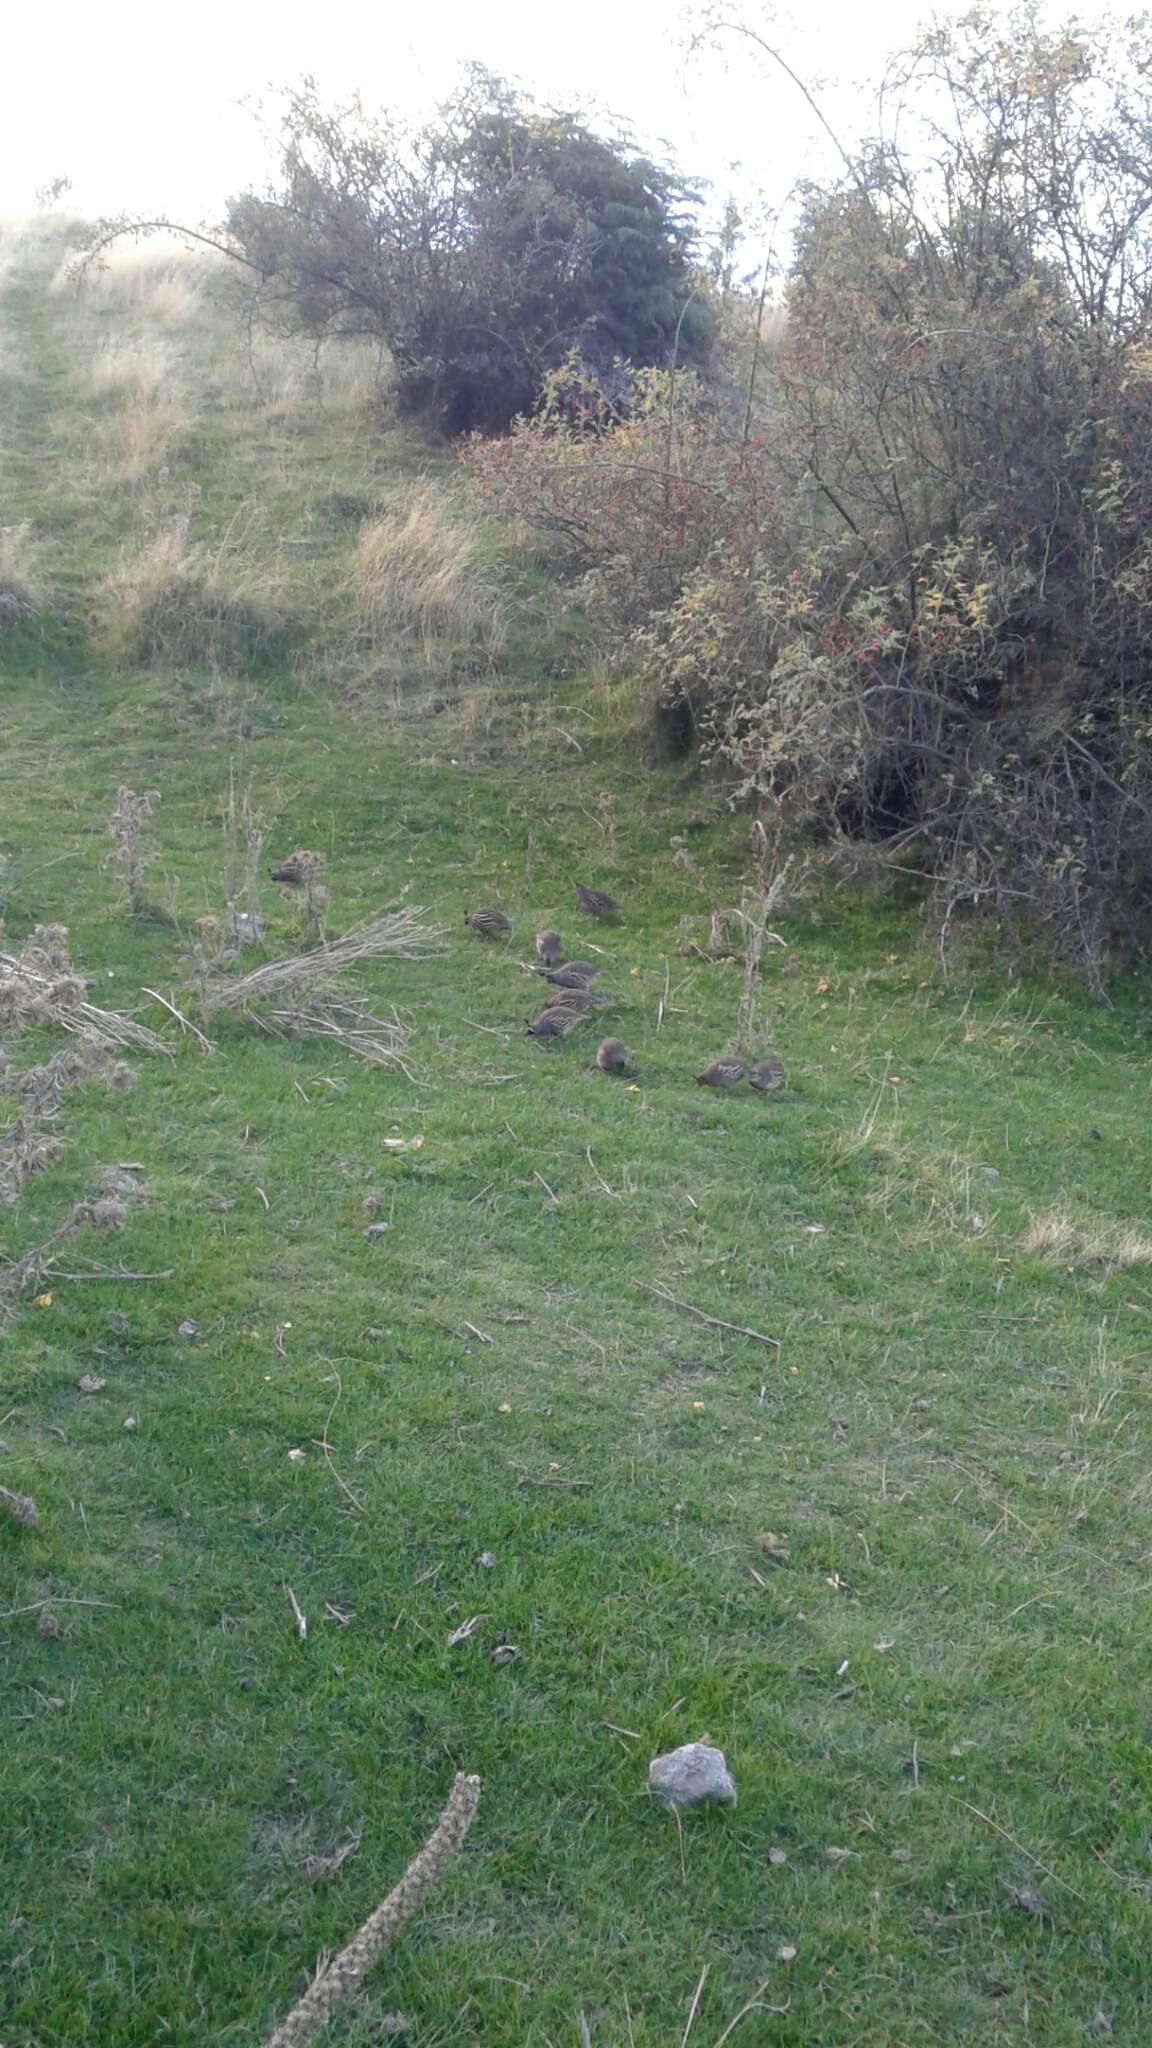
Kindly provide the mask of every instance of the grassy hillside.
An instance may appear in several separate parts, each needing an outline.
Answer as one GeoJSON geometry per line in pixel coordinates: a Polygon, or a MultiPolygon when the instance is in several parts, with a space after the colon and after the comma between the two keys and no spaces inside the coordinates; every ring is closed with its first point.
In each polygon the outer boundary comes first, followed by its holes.
{"type": "MultiPolygon", "coordinates": [[[[396,1878],[461,1767],[483,1777],[481,1813],[460,1863],[326,2038],[350,2048],[393,2038],[397,2012],[418,2048],[676,2047],[708,2047],[752,1998],[735,2040],[794,2048],[1147,2039],[1149,1442],[1148,1041],[1139,990],[1104,1008],[988,964],[944,983],[920,948],[914,907],[810,887],[775,910],[751,1040],[786,1060],[786,1094],[710,1096],[691,1077],[734,1037],[742,963],[707,958],[710,915],[750,886],[747,828],[709,784],[640,765],[612,690],[579,673],[577,622],[456,505],[441,460],[369,424],[370,365],[253,386],[241,332],[192,280],[107,279],[82,301],[51,285],[60,246],[11,250],[0,301],[0,517],[23,534],[29,606],[0,640],[6,946],[59,922],[99,1004],[136,1014],[170,1050],[129,1055],[131,1090],[82,1079],[64,1092],[50,1133],[62,1146],[0,1215],[8,1259],[42,1245],[107,1167],[142,1184],[116,1237],[83,1228],[8,1302],[0,1483],[37,1501],[35,1529],[0,1517],[6,1838],[0,1989],[5,2048],[256,2043],[396,1878]],[[227,822],[244,790],[267,834],[260,871],[298,846],[323,853],[327,930],[402,904],[446,935],[424,958],[364,964],[355,986],[411,1034],[403,1065],[365,1066],[340,1047],[217,1019],[207,1054],[146,989],[196,1018],[187,960],[236,892],[247,844],[227,822]],[[538,987],[520,969],[539,925],[597,947],[634,1070],[618,1082],[593,1068],[594,1024],[551,1046],[522,1035],[538,987]],[[383,512],[386,539],[433,490],[436,520],[467,537],[468,602],[418,605],[402,562],[375,610],[364,593],[362,527],[383,512]],[[702,1734],[723,1746],[740,1790],[736,1812],[671,1819],[646,1797],[647,1759],[702,1734]],[[119,786],[158,791],[142,904],[120,904],[105,826],[119,786]],[[187,578],[140,627],[139,566],[177,519],[187,578]],[[497,901],[517,920],[507,948],[465,931],[465,911],[497,901]],[[574,879],[609,888],[624,915],[596,928],[573,909],[574,879]],[[208,557],[238,611],[203,609],[208,557]]],[[[263,880],[264,941],[230,971],[300,948],[299,899],[263,880]]],[[[15,1068],[43,1062],[68,1041],[47,1021],[5,1038],[15,1068]]]]}

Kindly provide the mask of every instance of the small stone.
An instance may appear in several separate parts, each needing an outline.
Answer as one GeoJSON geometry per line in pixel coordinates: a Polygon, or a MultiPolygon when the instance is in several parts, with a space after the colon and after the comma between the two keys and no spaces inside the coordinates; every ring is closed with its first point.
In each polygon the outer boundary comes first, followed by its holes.
{"type": "Polygon", "coordinates": [[[490,1569],[494,1568],[497,1562],[495,1554],[490,1551],[486,1550],[479,1554],[476,1561],[479,1566],[486,1569],[490,1569]]]}
{"type": "Polygon", "coordinates": [[[131,1433],[135,1431],[138,1427],[138,1420],[135,1415],[130,1414],[124,1418],[121,1426],[123,1431],[131,1433]]]}
{"type": "Polygon", "coordinates": [[[178,1334],[182,1337],[189,1340],[198,1336],[200,1329],[199,1323],[191,1318],[186,1318],[178,1325],[178,1334]]]}
{"type": "Polygon", "coordinates": [[[650,1792],[667,1804],[684,1810],[704,1804],[736,1805],[736,1787],[722,1751],[705,1743],[695,1741],[652,1759],[649,1766],[648,1779],[650,1792]]]}
{"type": "Polygon", "coordinates": [[[106,1379],[93,1374],[83,1374],[77,1383],[78,1390],[87,1395],[94,1395],[102,1391],[106,1385],[106,1379]]]}
{"type": "Polygon", "coordinates": [[[787,1863],[787,1853],[781,1848],[774,1846],[768,1850],[768,1859],[771,1866],[780,1867],[787,1863]]]}
{"type": "Polygon", "coordinates": [[[790,1943],[785,1943],[777,1949],[777,1960],[783,1963],[789,1963],[794,1960],[797,1952],[795,1945],[790,1943]]]}
{"type": "Polygon", "coordinates": [[[366,1240],[374,1240],[384,1235],[391,1229],[389,1221],[381,1220],[370,1224],[364,1229],[363,1234],[366,1240]]]}

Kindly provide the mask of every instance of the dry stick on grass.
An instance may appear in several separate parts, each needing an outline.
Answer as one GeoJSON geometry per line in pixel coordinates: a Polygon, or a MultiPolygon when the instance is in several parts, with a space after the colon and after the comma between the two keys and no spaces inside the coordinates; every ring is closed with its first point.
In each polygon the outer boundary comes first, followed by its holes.
{"type": "Polygon", "coordinates": [[[477,1809],[481,1779],[458,1772],[443,1812],[427,1842],[408,1866],[400,1880],[348,1944],[318,1975],[303,1997],[264,2044],[264,2048],[302,2048],[314,2038],[338,2005],[358,1984],[434,1885],[462,1846],[477,1809]]]}
{"type": "Polygon", "coordinates": [[[710,1970],[710,1965],[705,1964],[697,1983],[679,2048],[685,2048],[689,2038],[697,2013],[700,2001],[710,1970]]]}
{"type": "Polygon", "coordinates": [[[641,1286],[667,1304],[695,1318],[704,1324],[743,1336],[773,1348],[778,1352],[781,1348],[780,1340],[745,1326],[741,1326],[710,1315],[690,1304],[673,1296],[667,1289],[659,1285],[640,1282],[641,1286]]]}

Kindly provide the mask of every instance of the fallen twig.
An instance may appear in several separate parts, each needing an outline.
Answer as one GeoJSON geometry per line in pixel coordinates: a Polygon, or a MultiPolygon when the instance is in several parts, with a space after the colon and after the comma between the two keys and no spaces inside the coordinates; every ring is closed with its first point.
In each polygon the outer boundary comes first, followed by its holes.
{"type": "Polygon", "coordinates": [[[332,1961],[322,1967],[302,1998],[264,2044],[264,2048],[304,2048],[326,2022],[339,2002],[357,1985],[460,1850],[477,1809],[480,1792],[480,1778],[458,1773],[437,1825],[400,1880],[348,1944],[332,1961]]]}
{"type": "Polygon", "coordinates": [[[693,1317],[707,1325],[737,1334],[771,1347],[778,1352],[781,1348],[780,1340],[746,1326],[741,1326],[710,1315],[696,1307],[672,1295],[669,1290],[657,1284],[640,1282],[641,1286],[669,1305],[693,1317]]]}
{"type": "Polygon", "coordinates": [[[308,1627],[306,1617],[291,1586],[286,1584],[285,1589],[292,1610],[295,1632],[300,1641],[307,1640],[308,1627]]]}
{"type": "Polygon", "coordinates": [[[995,1820],[992,1816],[961,1798],[956,1803],[990,1826],[1047,1878],[1058,1884],[1081,1904],[1088,1904],[1084,1896],[1056,1872],[1040,1860],[995,1820]]]}
{"type": "Polygon", "coordinates": [[[99,1607],[119,1610],[118,1604],[95,1598],[83,1598],[71,1596],[51,1596],[14,1609],[0,1612],[0,1622],[47,1608],[53,1608],[64,1605],[77,1605],[89,1607],[99,1607]]]}
{"type": "Polygon", "coordinates": [[[597,1182],[605,1194],[614,1199],[619,1199],[618,1191],[613,1190],[605,1180],[596,1166],[589,1145],[586,1149],[586,1156],[597,1182]]]}
{"type": "Polygon", "coordinates": [[[680,2048],[685,2048],[695,2020],[703,1990],[710,1971],[710,1965],[705,1964],[697,1984],[688,2015],[686,2024],[681,2041],[680,2048]]]}

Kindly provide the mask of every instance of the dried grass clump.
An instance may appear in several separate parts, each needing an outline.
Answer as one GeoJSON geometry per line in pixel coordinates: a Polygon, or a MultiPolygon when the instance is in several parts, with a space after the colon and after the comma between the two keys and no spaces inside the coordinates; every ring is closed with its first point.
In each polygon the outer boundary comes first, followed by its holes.
{"type": "Polygon", "coordinates": [[[34,1500],[0,1484],[0,1510],[7,1514],[19,1527],[30,1529],[36,1526],[38,1519],[38,1511],[34,1500]]]}
{"type": "Polygon", "coordinates": [[[88,395],[97,398],[158,397],[171,383],[176,367],[172,353],[150,336],[142,336],[129,341],[120,339],[104,342],[93,353],[87,364],[84,381],[88,395]]]}
{"type": "Polygon", "coordinates": [[[37,615],[45,606],[47,591],[42,567],[43,549],[28,521],[0,527],[0,636],[8,628],[37,615]]]}
{"type": "Polygon", "coordinates": [[[88,1194],[74,1205],[65,1219],[49,1236],[19,1259],[8,1263],[0,1273],[0,1328],[15,1316],[18,1297],[30,1288],[37,1287],[50,1278],[57,1249],[87,1227],[105,1234],[117,1232],[124,1227],[132,1201],[142,1199],[145,1192],[141,1184],[116,1167],[100,1170],[95,1174],[88,1194]]]}
{"type": "Polygon", "coordinates": [[[311,951],[266,962],[242,976],[225,978],[207,984],[202,996],[208,1016],[247,1011],[264,1002],[284,1002],[327,988],[340,973],[358,962],[388,957],[421,960],[440,949],[443,929],[422,924],[422,908],[415,905],[369,919],[311,951]]]}
{"type": "Polygon", "coordinates": [[[0,1030],[15,1031],[49,1021],[83,1041],[114,1050],[133,1049],[145,1052],[170,1053],[167,1044],[155,1033],[122,1013],[108,1011],[87,1001],[87,983],[68,958],[66,929],[59,926],[37,926],[18,953],[0,953],[0,1030]]]}
{"type": "Polygon", "coordinates": [[[0,1134],[0,1205],[12,1205],[28,1179],[54,1164],[64,1150],[52,1127],[65,1091],[95,1078],[117,1092],[133,1085],[132,1069],[114,1058],[106,1045],[83,1039],[59,1049],[45,1062],[25,1068],[13,1068],[0,1058],[0,1091],[20,1104],[20,1113],[0,1134]]]}
{"type": "Polygon", "coordinates": [[[288,420],[304,410],[342,416],[366,411],[378,404],[385,372],[379,349],[364,337],[334,337],[321,349],[299,337],[265,334],[254,334],[244,367],[247,378],[247,394],[269,420],[288,420]]]}
{"type": "Polygon", "coordinates": [[[1152,1263],[1152,1240],[1134,1228],[1102,1219],[1086,1222],[1077,1221],[1066,1211],[1060,1210],[1035,1220],[1021,1241],[1023,1250],[1068,1266],[1081,1269],[1100,1268],[1107,1272],[1114,1272],[1152,1263]]]}
{"type": "Polygon", "coordinates": [[[98,603],[97,643],[115,666],[176,665],[183,662],[240,670],[272,657],[288,638],[279,575],[258,564],[250,532],[234,523],[217,547],[191,542],[185,521],[179,520],[162,529],[143,550],[125,555],[105,580],[98,603]]]}
{"type": "Polygon", "coordinates": [[[52,294],[76,293],[97,310],[155,321],[167,327],[181,326],[196,316],[206,284],[225,270],[226,260],[204,247],[192,248],[174,238],[158,235],[135,241],[126,236],[115,238],[96,258],[74,249],[64,254],[48,286],[52,294]]]}
{"type": "Polygon", "coordinates": [[[240,976],[213,974],[210,969],[198,976],[196,992],[204,1021],[227,1015],[244,1016],[276,1035],[317,1037],[339,1044],[355,1056],[376,1064],[402,1062],[409,1035],[394,1012],[389,1019],[374,1014],[341,980],[346,971],[358,962],[390,957],[419,960],[438,949],[444,933],[421,922],[423,912],[416,906],[369,919],[339,936],[302,953],[268,961],[240,976]]]}
{"type": "Polygon", "coordinates": [[[505,608],[488,560],[480,522],[463,514],[441,490],[422,484],[406,506],[394,512],[384,510],[361,526],[348,592],[353,611],[354,649],[372,656],[388,652],[399,641],[418,644],[425,664],[432,668],[462,653],[479,652],[492,659],[503,644],[506,628],[505,608]]]}

